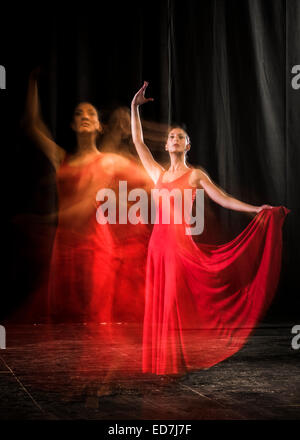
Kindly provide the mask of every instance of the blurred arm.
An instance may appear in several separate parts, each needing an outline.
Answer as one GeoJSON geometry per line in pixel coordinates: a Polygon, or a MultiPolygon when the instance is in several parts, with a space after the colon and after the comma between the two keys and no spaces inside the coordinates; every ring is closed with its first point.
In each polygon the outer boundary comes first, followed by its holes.
{"type": "Polygon", "coordinates": [[[48,129],[42,120],[40,114],[38,91],[37,82],[35,72],[32,72],[29,78],[24,118],[23,119],[24,128],[29,136],[33,141],[45,154],[56,169],[59,167],[65,156],[65,151],[54,142],[48,129]]]}

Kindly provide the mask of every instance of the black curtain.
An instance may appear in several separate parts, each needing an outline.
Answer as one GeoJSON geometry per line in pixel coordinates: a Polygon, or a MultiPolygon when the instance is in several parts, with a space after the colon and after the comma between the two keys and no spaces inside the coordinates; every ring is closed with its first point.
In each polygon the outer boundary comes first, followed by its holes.
{"type": "MultiPolygon", "coordinates": [[[[44,156],[23,136],[20,125],[25,99],[28,74],[37,65],[41,66],[40,94],[43,116],[58,143],[66,149],[71,149],[69,123],[76,102],[89,100],[102,110],[115,105],[130,105],[131,98],[144,79],[150,81],[149,94],[156,100],[142,109],[143,118],[155,121],[184,123],[192,141],[189,162],[204,167],[215,182],[235,197],[252,204],[284,205],[291,209],[284,227],[283,265],[279,289],[271,312],[292,315],[299,307],[300,301],[297,287],[300,204],[298,194],[300,123],[299,108],[300,92],[292,88],[292,67],[300,63],[300,0],[187,0],[165,0],[156,2],[144,1],[98,3],[97,9],[91,4],[74,6],[62,12],[56,5],[48,3],[30,11],[27,5],[15,12],[4,13],[5,23],[1,29],[1,64],[5,66],[7,75],[7,89],[1,91],[4,185],[6,195],[5,212],[9,214],[9,221],[3,232],[8,243],[6,252],[10,290],[3,304],[2,315],[17,306],[28,295],[38,281],[39,263],[29,256],[32,245],[25,232],[10,219],[21,213],[50,213],[57,204],[54,171],[44,156]]],[[[213,206],[229,238],[237,234],[250,220],[249,216],[213,206]]],[[[153,153],[158,160],[165,160],[163,147],[153,153]]],[[[48,255],[52,254],[50,238],[48,255]]]]}

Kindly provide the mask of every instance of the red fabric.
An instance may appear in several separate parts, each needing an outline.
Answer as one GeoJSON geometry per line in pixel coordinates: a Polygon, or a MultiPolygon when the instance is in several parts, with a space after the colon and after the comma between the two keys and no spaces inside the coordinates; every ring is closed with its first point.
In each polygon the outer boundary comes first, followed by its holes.
{"type": "MultiPolygon", "coordinates": [[[[114,170],[108,175],[107,168],[107,161],[109,153],[98,155],[88,163],[72,166],[65,161],[57,172],[57,182],[59,202],[59,209],[58,222],[52,256],[49,280],[48,298],[49,314],[55,320],[66,321],[109,322],[116,320],[142,321],[144,310],[144,286],[147,245],[147,234],[143,226],[99,224],[96,219],[96,211],[100,204],[96,200],[96,193],[103,188],[111,188],[117,191],[118,178],[114,170]],[[130,226],[131,234],[121,234],[124,228],[130,226]]],[[[127,174],[119,177],[131,181],[138,172],[137,168],[132,162],[127,169],[127,174]]]]}
{"type": "MultiPolygon", "coordinates": [[[[195,369],[207,368],[234,354],[244,345],[256,324],[266,311],[274,296],[280,275],[282,242],[282,225],[289,210],[282,206],[271,209],[266,209],[257,214],[245,229],[233,240],[223,245],[196,244],[190,236],[185,234],[185,224],[154,224],[148,250],[144,325],[143,336],[143,371],[158,374],[176,374],[195,369]]],[[[162,183],[162,174],[155,188],[179,189],[192,188],[188,182],[190,171],[172,183],[162,183]]],[[[156,212],[161,214],[161,202],[156,212]]]]}
{"type": "Polygon", "coordinates": [[[71,166],[65,161],[57,172],[57,184],[59,203],[59,210],[58,223],[52,255],[49,283],[49,311],[52,316],[64,321],[68,319],[91,319],[110,320],[111,306],[113,295],[113,288],[112,277],[114,277],[117,261],[114,257],[114,243],[108,225],[99,225],[96,220],[96,193],[100,188],[109,187],[111,179],[101,164],[103,156],[99,155],[88,163],[83,165],[71,166]],[[92,316],[95,312],[99,316],[92,316]]]}

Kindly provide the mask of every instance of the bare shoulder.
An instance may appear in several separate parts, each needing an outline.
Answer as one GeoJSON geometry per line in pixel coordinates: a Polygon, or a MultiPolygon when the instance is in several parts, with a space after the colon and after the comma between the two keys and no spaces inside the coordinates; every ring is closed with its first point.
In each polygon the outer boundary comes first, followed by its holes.
{"type": "Polygon", "coordinates": [[[201,185],[201,181],[211,181],[211,180],[207,172],[202,168],[197,167],[199,168],[194,168],[190,176],[190,184],[193,186],[197,187],[201,185]]]}
{"type": "Polygon", "coordinates": [[[123,156],[113,153],[103,153],[102,160],[102,166],[104,166],[107,170],[107,172],[111,172],[112,173],[118,170],[120,170],[126,168],[130,164],[130,160],[126,158],[123,156]]]}

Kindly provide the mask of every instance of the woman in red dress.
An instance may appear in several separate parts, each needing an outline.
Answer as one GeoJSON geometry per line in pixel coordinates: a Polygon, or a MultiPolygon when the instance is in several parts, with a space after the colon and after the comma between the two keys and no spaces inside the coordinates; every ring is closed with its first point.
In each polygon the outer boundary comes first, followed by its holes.
{"type": "MultiPolygon", "coordinates": [[[[269,205],[255,206],[242,202],[227,194],[215,184],[203,170],[190,168],[185,162],[185,154],[190,148],[189,137],[183,129],[177,127],[170,130],[165,148],[170,156],[170,166],[167,171],[155,161],[150,151],[144,143],[139,113],[139,106],[153,99],[144,97],[148,83],[145,82],[143,86],[135,95],[131,105],[133,141],[143,165],[158,189],[178,190],[190,189],[193,194],[190,205],[190,211],[197,188],[202,190],[215,202],[227,209],[256,214],[252,221],[234,240],[222,245],[196,244],[186,232],[187,222],[165,224],[161,223],[162,205],[158,200],[156,207],[156,215],[161,217],[154,226],[148,248],[145,307],[143,335],[143,371],[161,375],[181,375],[188,371],[209,367],[236,353],[244,344],[257,323],[265,313],[275,293],[280,273],[282,240],[282,227],[285,217],[289,210],[283,206],[273,207],[269,205]]],[[[177,208],[172,198],[170,205],[174,212],[177,208]]]]}
{"type": "MultiPolygon", "coordinates": [[[[76,151],[69,155],[65,150],[55,143],[40,116],[37,81],[37,72],[33,71],[30,75],[24,124],[30,137],[49,159],[56,171],[56,179],[58,195],[58,220],[52,254],[48,284],[47,313],[55,319],[63,322],[67,321],[110,322],[114,320],[114,305],[117,295],[117,305],[119,309],[127,305],[130,287],[135,293],[135,303],[130,310],[117,310],[115,315],[141,320],[143,311],[144,298],[142,282],[135,282],[133,289],[130,283],[122,283],[118,272],[123,266],[124,252],[122,252],[126,237],[117,240],[118,225],[100,224],[96,214],[101,215],[96,196],[98,191],[103,188],[111,188],[115,190],[119,179],[132,181],[136,178],[140,182],[144,176],[133,162],[117,154],[99,152],[98,139],[103,129],[97,109],[89,102],[82,102],[77,105],[74,111],[71,127],[76,136],[76,151]]],[[[141,249],[141,244],[137,243],[136,248],[141,249]]]]}

